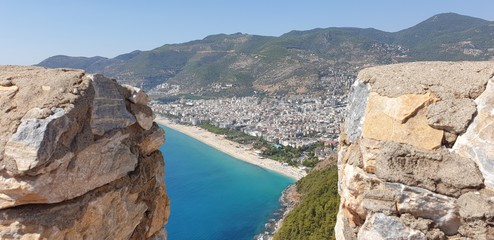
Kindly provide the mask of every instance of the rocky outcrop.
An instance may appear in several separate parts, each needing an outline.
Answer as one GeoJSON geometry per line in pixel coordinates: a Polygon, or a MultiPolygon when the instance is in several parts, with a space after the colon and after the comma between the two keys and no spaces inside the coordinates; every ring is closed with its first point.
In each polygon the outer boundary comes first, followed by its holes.
{"type": "Polygon", "coordinates": [[[341,201],[335,230],[337,239],[494,239],[494,66],[494,62],[419,62],[376,67],[363,70],[359,73],[350,96],[348,114],[343,129],[338,159],[339,173],[339,190],[341,201]]]}
{"type": "Polygon", "coordinates": [[[164,228],[169,212],[169,202],[165,189],[163,156],[158,149],[164,142],[164,132],[153,120],[153,113],[147,105],[147,96],[139,89],[128,86],[121,86],[113,80],[100,75],[89,75],[80,70],[50,69],[35,67],[1,66],[0,72],[0,239],[167,239],[164,228]]]}

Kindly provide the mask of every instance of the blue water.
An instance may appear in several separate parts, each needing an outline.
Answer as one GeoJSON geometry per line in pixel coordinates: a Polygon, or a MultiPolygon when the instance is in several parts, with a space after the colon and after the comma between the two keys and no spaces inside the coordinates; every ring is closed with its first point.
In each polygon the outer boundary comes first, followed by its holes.
{"type": "Polygon", "coordinates": [[[168,194],[171,200],[171,213],[168,224],[166,226],[170,240],[234,240],[252,239],[256,234],[263,232],[264,224],[280,206],[278,200],[284,188],[295,181],[281,175],[238,160],[184,134],[165,127],[166,135],[166,142],[161,148],[165,158],[165,180],[168,194]]]}

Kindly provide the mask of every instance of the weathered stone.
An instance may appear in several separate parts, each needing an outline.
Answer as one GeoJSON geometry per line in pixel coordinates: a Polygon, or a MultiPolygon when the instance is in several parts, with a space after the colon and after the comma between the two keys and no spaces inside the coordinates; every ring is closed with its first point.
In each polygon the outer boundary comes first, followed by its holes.
{"type": "Polygon", "coordinates": [[[131,104],[131,110],[132,114],[136,117],[137,122],[143,129],[148,130],[152,127],[154,119],[154,115],[152,110],[148,106],[139,104],[131,104]]]}
{"type": "Polygon", "coordinates": [[[485,185],[494,190],[494,109],[494,80],[491,80],[487,85],[486,90],[474,101],[477,105],[477,115],[464,134],[459,136],[453,148],[455,152],[464,157],[472,159],[476,162],[485,180],[485,185]]]}
{"type": "Polygon", "coordinates": [[[443,131],[432,128],[428,124],[423,107],[435,99],[429,95],[408,95],[400,100],[395,98],[382,97],[375,93],[371,93],[367,104],[363,126],[363,137],[377,140],[388,141],[393,141],[408,144],[429,150],[440,147],[443,136],[443,131]]]}
{"type": "Polygon", "coordinates": [[[339,240],[345,240],[356,239],[356,232],[354,232],[354,228],[350,224],[345,216],[344,212],[345,210],[343,209],[341,203],[340,206],[337,216],[337,223],[336,221],[334,232],[335,230],[335,238],[339,240]]]}
{"type": "MultiPolygon", "coordinates": [[[[399,214],[410,214],[416,218],[429,219],[444,232],[450,235],[456,233],[460,223],[460,217],[455,203],[455,199],[416,187],[412,187],[396,183],[382,183],[378,184],[374,183],[374,185],[368,184],[363,187],[356,189],[351,192],[351,196],[358,196],[358,194],[365,195],[360,198],[345,196],[345,200],[353,200],[353,204],[349,204],[345,202],[344,208],[350,208],[355,210],[363,208],[368,211],[359,210],[363,213],[374,212],[384,213],[388,215],[399,214]],[[361,193],[356,191],[361,189],[361,193]]],[[[365,216],[365,214],[360,214],[360,217],[365,216]]],[[[369,183],[368,179],[366,182],[369,183]]]]}
{"type": "Polygon", "coordinates": [[[347,138],[346,140],[350,142],[355,142],[360,136],[362,132],[362,126],[369,92],[368,85],[356,80],[352,86],[352,90],[349,97],[348,115],[344,125],[347,138]]]}
{"type": "Polygon", "coordinates": [[[0,95],[1,95],[5,96],[9,98],[13,96],[18,90],[19,88],[16,86],[0,86],[0,95]]]}
{"type": "Polygon", "coordinates": [[[152,133],[144,138],[139,144],[139,147],[143,155],[147,155],[153,152],[158,149],[159,149],[160,146],[164,144],[165,140],[165,133],[163,129],[158,127],[155,123],[153,128],[154,128],[152,133]]]}
{"type": "Polygon", "coordinates": [[[375,173],[376,169],[376,159],[379,155],[381,152],[380,147],[381,149],[381,142],[376,140],[365,138],[360,141],[360,152],[362,153],[363,169],[368,173],[375,173]]]}
{"type": "Polygon", "coordinates": [[[464,223],[460,228],[459,231],[461,235],[466,237],[467,239],[484,240],[490,240],[494,239],[494,227],[493,227],[489,225],[484,221],[480,220],[475,220],[477,221],[472,221],[464,223]]]}
{"type": "MultiPolygon", "coordinates": [[[[132,103],[126,100],[131,94],[114,81],[98,75],[94,77],[78,70],[48,69],[37,67],[0,66],[1,87],[17,88],[15,94],[8,95],[0,93],[0,239],[167,239],[163,226],[168,218],[170,207],[164,184],[164,160],[158,149],[163,142],[163,130],[146,118],[147,130],[135,123],[135,117],[128,112],[132,103]]],[[[149,112],[141,110],[149,116],[149,112]]]]}
{"type": "Polygon", "coordinates": [[[456,198],[451,198],[440,194],[436,194],[430,191],[415,187],[410,187],[405,185],[394,183],[384,183],[387,188],[394,189],[398,200],[396,204],[397,211],[400,213],[409,213],[417,218],[431,219],[442,231],[449,235],[456,234],[460,225],[460,219],[455,202],[456,198]]]}
{"type": "Polygon", "coordinates": [[[160,232],[161,228],[152,233],[149,222],[158,221],[163,226],[168,216],[156,215],[157,211],[153,210],[153,203],[170,208],[166,203],[167,199],[148,191],[161,188],[156,175],[161,170],[162,163],[158,163],[162,154],[155,154],[140,163],[137,172],[147,172],[148,176],[134,174],[120,179],[90,192],[78,198],[57,204],[42,204],[23,206],[2,210],[0,217],[0,239],[7,239],[114,239],[147,239],[146,236],[152,236],[160,232]],[[147,230],[142,223],[148,223],[147,230]],[[148,202],[143,200],[150,197],[148,202]]]}
{"type": "Polygon", "coordinates": [[[470,192],[466,193],[459,197],[457,204],[458,204],[460,216],[466,220],[488,219],[494,217],[494,193],[490,191],[484,191],[480,192],[470,192]]]}
{"type": "Polygon", "coordinates": [[[494,75],[494,66],[492,62],[487,61],[485,62],[420,62],[393,64],[363,69],[358,75],[358,79],[362,81],[370,84],[372,91],[384,96],[393,98],[408,94],[422,94],[431,93],[437,96],[441,99],[466,98],[475,99],[484,91],[486,82],[494,75]]]}
{"type": "MultiPolygon", "coordinates": [[[[426,234],[426,238],[429,240],[446,240],[447,238],[444,232],[443,232],[436,228],[429,230],[426,234]]],[[[450,238],[453,239],[455,238],[450,238]]]]}
{"type": "Polygon", "coordinates": [[[37,203],[55,203],[74,198],[124,176],[131,171],[133,171],[137,161],[137,156],[130,152],[129,147],[121,143],[130,136],[118,133],[110,138],[104,138],[99,140],[76,155],[70,153],[60,159],[57,159],[51,164],[42,170],[41,174],[35,177],[22,177],[14,178],[7,176],[0,177],[0,208],[4,208],[19,205],[37,203]]]}
{"type": "Polygon", "coordinates": [[[151,240],[167,240],[167,233],[165,229],[163,227],[159,232],[152,237],[151,240]]]}
{"type": "Polygon", "coordinates": [[[363,202],[366,191],[370,190],[375,181],[379,181],[377,179],[373,179],[361,169],[357,167],[350,165],[346,165],[340,170],[339,177],[339,186],[341,191],[339,193],[341,197],[340,205],[344,216],[348,221],[351,226],[360,226],[364,221],[367,215],[367,209],[365,209],[362,202],[363,202]]]}
{"type": "Polygon", "coordinates": [[[0,87],[9,87],[13,85],[12,81],[10,80],[12,79],[0,79],[0,87]]]}
{"type": "Polygon", "coordinates": [[[443,140],[444,145],[446,145],[446,147],[451,148],[454,144],[455,143],[458,136],[459,135],[457,135],[453,133],[448,132],[444,132],[444,136],[443,140]]]}
{"type": "Polygon", "coordinates": [[[433,224],[433,221],[428,219],[418,218],[416,218],[412,215],[408,213],[407,213],[400,215],[400,219],[405,225],[410,227],[411,228],[416,229],[422,232],[426,232],[430,229],[433,224]]]}
{"type": "Polygon", "coordinates": [[[409,228],[402,223],[398,217],[392,216],[388,216],[384,214],[380,213],[375,213],[377,214],[372,214],[366,219],[365,223],[361,228],[358,234],[358,239],[367,240],[371,239],[374,240],[406,239],[414,239],[412,240],[426,239],[426,236],[421,232],[414,229],[409,228]]]}
{"type": "Polygon", "coordinates": [[[122,86],[127,89],[130,93],[130,98],[129,96],[128,100],[135,104],[147,105],[148,103],[148,97],[146,93],[141,89],[136,87],[124,84],[122,86]]]}
{"type": "MultiPolygon", "coordinates": [[[[23,172],[32,169],[47,162],[54,152],[60,137],[69,127],[69,120],[64,110],[60,108],[56,108],[51,115],[44,119],[33,118],[23,119],[16,132],[11,137],[7,143],[5,149],[5,156],[15,160],[18,171],[23,172]]],[[[28,112],[28,115],[34,115],[30,112],[41,112],[42,110],[38,108],[28,112]]]]}
{"type": "Polygon", "coordinates": [[[436,102],[430,105],[427,110],[427,120],[429,125],[434,128],[447,131],[448,132],[456,134],[460,134],[464,132],[472,119],[477,109],[474,101],[466,98],[460,99],[448,99],[436,102]]]}
{"type": "Polygon", "coordinates": [[[92,79],[95,91],[95,95],[91,120],[92,131],[96,135],[102,135],[106,132],[113,129],[123,128],[131,125],[136,122],[135,117],[127,111],[123,96],[119,93],[116,82],[101,75],[94,75],[92,79]]]}
{"type": "Polygon", "coordinates": [[[363,193],[363,197],[362,204],[363,208],[370,212],[379,212],[383,213],[387,215],[393,215],[398,213],[396,206],[396,196],[397,198],[396,192],[380,184],[380,185],[363,193]]]}
{"type": "Polygon", "coordinates": [[[363,114],[356,108],[349,107],[349,112],[345,120],[347,124],[342,130],[338,155],[340,205],[335,232],[339,239],[433,239],[437,240],[454,239],[494,239],[494,170],[494,64],[490,62],[424,62],[375,67],[361,71],[357,80],[360,85],[365,87],[367,99],[360,99],[367,105],[363,114]],[[348,123],[356,123],[351,129],[348,123]],[[356,136],[350,140],[349,135],[356,136]],[[410,232],[418,233],[412,236],[410,232]]]}
{"type": "Polygon", "coordinates": [[[403,183],[403,184],[422,187],[432,191],[435,191],[441,194],[457,196],[461,194],[463,189],[471,189],[480,188],[483,184],[483,178],[475,163],[470,160],[446,151],[442,151],[428,152],[408,146],[390,142],[386,142],[382,144],[381,152],[377,157],[376,166],[376,176],[386,181],[403,183]]]}

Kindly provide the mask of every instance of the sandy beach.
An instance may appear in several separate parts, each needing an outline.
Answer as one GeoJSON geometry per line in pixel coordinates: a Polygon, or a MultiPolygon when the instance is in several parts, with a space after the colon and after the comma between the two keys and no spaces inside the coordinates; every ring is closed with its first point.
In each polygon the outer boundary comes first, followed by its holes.
{"type": "Polygon", "coordinates": [[[293,179],[298,180],[307,174],[303,171],[295,167],[289,166],[285,166],[281,163],[272,159],[260,158],[257,153],[238,143],[225,139],[224,136],[215,134],[199,127],[179,124],[174,123],[166,118],[161,116],[157,115],[155,121],[160,124],[183,133],[233,157],[249,163],[284,175],[293,179]]]}

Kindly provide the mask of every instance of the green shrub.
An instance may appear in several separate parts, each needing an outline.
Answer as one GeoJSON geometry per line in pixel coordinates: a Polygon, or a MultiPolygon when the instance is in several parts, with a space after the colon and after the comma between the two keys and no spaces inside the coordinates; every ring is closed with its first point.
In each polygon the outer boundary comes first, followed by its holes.
{"type": "Polygon", "coordinates": [[[331,166],[325,169],[312,172],[297,182],[297,191],[302,194],[300,203],[290,212],[284,220],[282,226],[274,236],[274,240],[314,240],[335,239],[334,232],[334,228],[340,200],[337,189],[338,175],[337,166],[331,166]]]}

